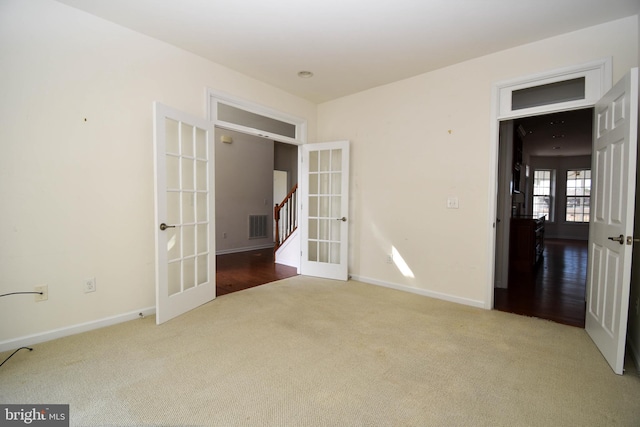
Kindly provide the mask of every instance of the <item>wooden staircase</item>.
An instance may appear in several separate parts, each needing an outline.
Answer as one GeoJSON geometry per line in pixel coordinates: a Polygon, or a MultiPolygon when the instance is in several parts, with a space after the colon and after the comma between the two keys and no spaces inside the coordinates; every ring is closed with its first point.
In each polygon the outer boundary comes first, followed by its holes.
{"type": "Polygon", "coordinates": [[[296,230],[298,225],[297,210],[297,195],[298,185],[296,184],[280,204],[276,204],[274,208],[275,234],[274,252],[278,250],[285,242],[296,230]]]}

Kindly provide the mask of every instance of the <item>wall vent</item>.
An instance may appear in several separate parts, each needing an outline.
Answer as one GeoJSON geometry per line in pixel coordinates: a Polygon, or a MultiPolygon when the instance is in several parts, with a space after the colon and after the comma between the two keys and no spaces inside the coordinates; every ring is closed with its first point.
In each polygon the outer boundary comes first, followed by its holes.
{"type": "Polygon", "coordinates": [[[267,223],[268,219],[267,215],[249,215],[249,238],[252,239],[267,238],[267,223]]]}

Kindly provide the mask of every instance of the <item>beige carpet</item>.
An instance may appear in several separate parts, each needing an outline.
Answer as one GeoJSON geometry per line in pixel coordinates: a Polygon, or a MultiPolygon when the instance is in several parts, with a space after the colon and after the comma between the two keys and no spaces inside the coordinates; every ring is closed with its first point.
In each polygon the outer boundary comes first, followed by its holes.
{"type": "Polygon", "coordinates": [[[352,281],[347,283],[297,277],[221,297],[164,325],[157,327],[151,317],[37,345],[33,352],[21,351],[0,369],[0,403],[70,403],[71,425],[158,426],[549,426],[640,426],[640,379],[633,370],[616,377],[582,329],[500,312],[476,309],[352,281]]]}

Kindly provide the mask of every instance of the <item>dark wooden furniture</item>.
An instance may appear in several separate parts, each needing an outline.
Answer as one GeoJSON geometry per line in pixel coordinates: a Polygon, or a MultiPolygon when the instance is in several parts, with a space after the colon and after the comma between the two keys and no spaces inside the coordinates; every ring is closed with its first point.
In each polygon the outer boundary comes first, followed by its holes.
{"type": "Polygon", "coordinates": [[[533,273],[541,260],[543,256],[544,248],[544,238],[545,218],[521,217],[512,217],[510,225],[510,235],[509,266],[510,272],[519,273],[533,273]]]}

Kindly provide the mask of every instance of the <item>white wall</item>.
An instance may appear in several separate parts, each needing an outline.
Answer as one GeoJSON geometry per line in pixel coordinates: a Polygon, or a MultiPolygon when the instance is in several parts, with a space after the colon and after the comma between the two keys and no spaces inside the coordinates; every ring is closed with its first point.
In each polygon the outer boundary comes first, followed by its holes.
{"type": "Polygon", "coordinates": [[[184,51],[50,0],[1,0],[0,5],[0,138],[0,171],[0,293],[30,290],[41,283],[49,286],[49,301],[36,303],[31,295],[0,298],[0,348],[11,348],[14,339],[133,312],[155,305],[152,101],[159,101],[197,116],[206,117],[206,87],[222,91],[308,120],[309,140],[314,142],[316,131],[316,105],[184,51]],[[82,285],[86,277],[97,277],[97,292],[84,295],[82,285]]]}
{"type": "Polygon", "coordinates": [[[230,253],[273,246],[273,204],[274,141],[259,137],[228,130],[216,129],[215,153],[216,225],[216,253],[230,253]],[[249,215],[268,215],[267,225],[268,229],[267,238],[257,239],[249,239],[249,215]],[[229,136],[234,140],[231,144],[221,142],[220,138],[223,134],[229,136]]]}
{"type": "Polygon", "coordinates": [[[495,190],[490,178],[497,154],[497,144],[491,140],[491,89],[495,82],[612,56],[614,81],[638,63],[638,17],[631,17],[486,56],[319,105],[318,113],[318,140],[350,139],[352,143],[350,222],[350,275],[376,283],[396,286],[478,306],[486,306],[492,283],[493,254],[486,249],[492,246],[495,190]],[[396,248],[413,272],[414,278],[403,276],[395,265],[384,262],[392,248],[396,248]],[[447,196],[459,197],[459,209],[446,209],[447,196]]]}
{"type": "MultiPolygon", "coordinates": [[[[298,182],[298,146],[290,144],[276,142],[275,147],[275,164],[274,166],[276,170],[285,171],[288,173],[287,180],[287,192],[292,189],[294,185],[298,182]]],[[[279,203],[283,200],[275,200],[274,203],[279,203]]]]}

